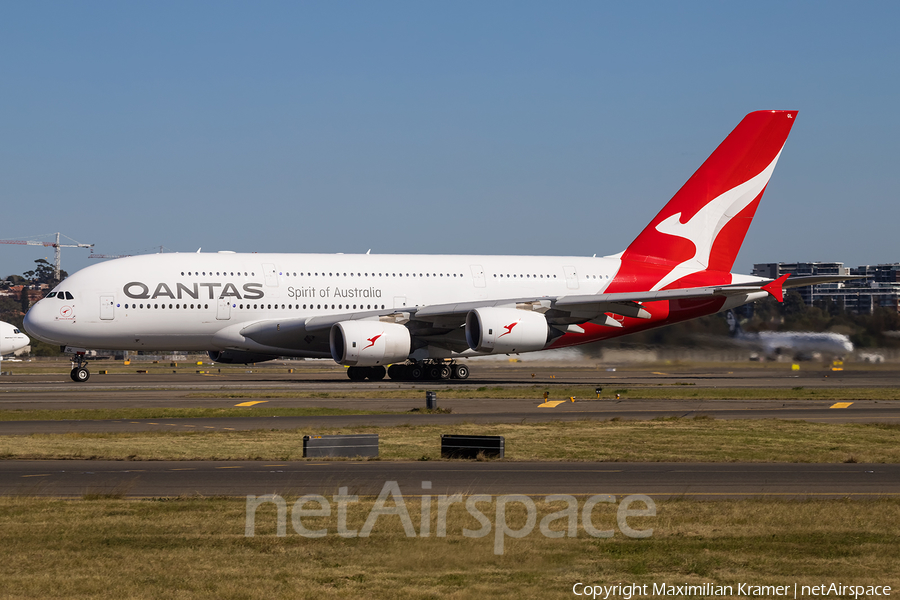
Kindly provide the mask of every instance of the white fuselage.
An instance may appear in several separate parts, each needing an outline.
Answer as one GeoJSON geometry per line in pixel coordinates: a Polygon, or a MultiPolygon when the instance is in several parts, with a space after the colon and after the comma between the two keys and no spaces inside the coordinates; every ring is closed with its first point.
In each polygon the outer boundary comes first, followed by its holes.
{"type": "Polygon", "coordinates": [[[12,354],[30,344],[30,339],[12,324],[4,322],[0,322],[0,356],[5,355],[12,354]]]}
{"type": "Polygon", "coordinates": [[[756,339],[764,352],[769,355],[792,354],[825,354],[839,357],[843,357],[852,353],[854,348],[848,336],[842,334],[826,332],[822,333],[816,332],[758,332],[756,339]]]}
{"type": "Polygon", "coordinates": [[[27,332],[49,343],[87,348],[135,350],[256,351],[298,356],[329,357],[327,333],[307,334],[299,327],[289,347],[273,347],[245,337],[241,332],[254,323],[281,319],[291,320],[396,309],[515,298],[550,297],[601,293],[615,276],[620,264],[619,258],[601,257],[410,255],[243,254],[224,252],[145,255],[118,259],[91,266],[71,275],[31,308],[26,318],[27,332]]]}

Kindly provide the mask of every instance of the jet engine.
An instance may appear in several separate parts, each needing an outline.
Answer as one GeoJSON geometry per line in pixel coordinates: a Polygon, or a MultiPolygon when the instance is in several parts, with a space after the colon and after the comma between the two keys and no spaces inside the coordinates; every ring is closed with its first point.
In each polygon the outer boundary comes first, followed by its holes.
{"type": "Polygon", "coordinates": [[[535,351],[543,349],[550,338],[550,328],[544,314],[511,308],[486,307],[474,309],[467,314],[465,327],[466,339],[470,348],[478,352],[497,354],[535,351]]]}
{"type": "Polygon", "coordinates": [[[330,346],[332,357],[338,364],[353,366],[377,366],[407,360],[411,350],[411,337],[408,329],[401,324],[367,320],[339,322],[332,326],[330,333],[330,346]]]}
{"type": "Polygon", "coordinates": [[[209,351],[208,356],[214,362],[226,364],[245,364],[263,362],[279,358],[275,355],[240,351],[209,351]]]}

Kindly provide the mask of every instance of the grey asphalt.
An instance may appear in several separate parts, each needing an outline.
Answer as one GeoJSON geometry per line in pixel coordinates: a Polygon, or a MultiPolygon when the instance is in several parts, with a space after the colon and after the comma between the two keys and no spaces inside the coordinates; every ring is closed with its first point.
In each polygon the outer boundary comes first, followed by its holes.
{"type": "MultiPolygon", "coordinates": [[[[900,422],[900,402],[853,398],[851,388],[900,386],[900,372],[892,369],[834,372],[826,368],[805,366],[798,374],[785,367],[740,369],[690,368],[670,372],[636,369],[620,372],[554,367],[509,368],[501,364],[483,369],[478,380],[439,383],[349,382],[341,369],[311,373],[251,372],[95,375],[87,386],[75,384],[64,376],[19,374],[0,378],[0,409],[122,408],[133,407],[232,407],[248,398],[197,397],[197,393],[267,393],[266,407],[327,407],[392,411],[393,414],[302,417],[19,421],[0,421],[0,436],[40,433],[294,429],[364,425],[483,423],[511,423],[590,419],[648,419],[671,416],[734,419],[778,418],[828,422],[900,422]],[[614,390],[634,386],[677,384],[701,387],[815,388],[848,389],[847,408],[832,408],[834,401],[716,400],[615,400],[614,390]],[[453,410],[451,414],[412,414],[407,411],[424,405],[424,400],[385,399],[291,398],[290,392],[300,390],[340,395],[341,391],[408,389],[438,389],[438,405],[453,410]],[[439,390],[451,384],[476,390],[483,386],[520,386],[523,398],[511,400],[484,399],[462,400],[441,399],[439,390]],[[604,399],[581,398],[550,408],[539,408],[540,396],[531,386],[552,392],[564,385],[597,385],[605,388],[604,399]]],[[[90,494],[148,497],[194,495],[331,494],[344,485],[357,494],[377,494],[386,481],[398,481],[405,494],[422,494],[422,481],[432,481],[431,494],[471,493],[576,494],[646,494],[657,497],[734,498],[757,496],[802,498],[815,497],[865,498],[900,495],[900,465],[814,464],[579,463],[338,461],[318,462],[234,462],[22,461],[0,461],[0,494],[78,497],[90,494]]]]}
{"type": "Polygon", "coordinates": [[[900,423],[900,401],[853,401],[847,408],[833,408],[835,401],[689,401],[681,400],[585,401],[567,402],[551,408],[538,408],[539,399],[501,400],[442,400],[438,399],[439,406],[451,409],[451,414],[420,414],[407,412],[425,402],[412,400],[349,400],[333,399],[326,402],[283,402],[273,399],[265,406],[326,406],[334,408],[388,410],[396,414],[320,416],[166,418],[105,420],[0,421],[0,435],[14,435],[76,433],[109,433],[163,430],[214,430],[225,431],[271,429],[285,430],[327,427],[384,426],[427,424],[448,425],[463,423],[515,423],[612,419],[643,420],[666,417],[690,418],[704,416],[720,419],[784,419],[840,423],[900,423]]]}
{"type": "Polygon", "coordinates": [[[523,494],[535,497],[557,494],[587,495],[604,494],[619,496],[642,493],[656,498],[682,497],[700,499],[764,497],[791,498],[875,498],[900,496],[900,465],[890,464],[639,463],[460,461],[392,462],[365,461],[269,462],[125,461],[0,461],[0,495],[82,497],[86,495],[105,495],[129,497],[226,496],[277,494],[287,497],[310,494],[332,495],[345,486],[350,494],[377,495],[387,481],[396,481],[404,495],[475,494],[523,494]],[[432,483],[430,489],[422,490],[425,481],[432,483]]]}
{"type": "Polygon", "coordinates": [[[900,423],[900,401],[880,401],[854,397],[854,388],[900,387],[900,370],[882,367],[837,371],[807,362],[794,372],[787,363],[737,368],[730,366],[633,367],[616,371],[561,365],[534,365],[486,363],[473,367],[473,379],[463,382],[350,382],[341,367],[315,364],[288,373],[284,367],[215,369],[204,373],[160,371],[147,374],[95,374],[87,384],[76,384],[63,374],[29,374],[26,367],[16,367],[23,372],[0,378],[0,410],[44,409],[49,410],[181,407],[230,408],[246,400],[260,400],[272,408],[318,407],[386,411],[394,414],[304,417],[237,417],[233,418],[21,421],[0,421],[0,435],[43,433],[107,433],[170,429],[225,430],[292,429],[370,425],[484,423],[511,423],[589,419],[650,419],[675,416],[688,418],[700,415],[724,419],[795,419],[815,422],[900,423]],[[716,400],[645,400],[615,399],[616,390],[659,385],[773,389],[847,389],[846,408],[832,408],[836,401],[716,400]],[[411,389],[438,389],[438,406],[451,409],[451,414],[425,415],[408,412],[424,405],[424,399],[340,398],[342,392],[407,390],[411,389]],[[522,390],[522,398],[509,400],[487,399],[457,400],[441,398],[441,390],[449,386],[473,391],[499,385],[522,390]],[[552,399],[566,398],[555,390],[572,385],[604,388],[603,399],[581,398],[550,408],[539,408],[543,391],[549,391],[552,399]],[[330,394],[324,399],[290,397],[296,391],[330,394]],[[227,394],[248,395],[243,398],[221,397],[227,394]]]}

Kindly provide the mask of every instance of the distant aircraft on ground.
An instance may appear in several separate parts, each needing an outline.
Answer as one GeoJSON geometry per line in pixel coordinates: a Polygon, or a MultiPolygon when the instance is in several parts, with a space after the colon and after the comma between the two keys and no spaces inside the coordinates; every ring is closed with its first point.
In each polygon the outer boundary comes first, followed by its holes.
{"type": "Polygon", "coordinates": [[[15,326],[6,322],[0,322],[0,356],[9,355],[29,345],[32,341],[15,326]]]}
{"type": "MultiPolygon", "coordinates": [[[[772,280],[729,272],[796,117],[797,111],[761,111],[748,114],[630,245],[621,254],[599,257],[521,256],[180,253],[126,257],[91,266],[68,277],[26,314],[25,327],[31,335],[47,342],[71,347],[79,363],[70,373],[74,381],[88,380],[84,350],[207,351],[213,360],[228,363],[258,362],[282,356],[328,358],[348,367],[350,379],[468,378],[468,366],[455,359],[481,355],[520,353],[585,344],[708,315],[768,296],[782,300],[783,288],[841,279],[822,277],[785,282],[788,275],[772,280]]],[[[543,214],[540,218],[562,218],[566,215],[543,214]]]]}
{"type": "Polygon", "coordinates": [[[743,331],[737,318],[733,311],[729,310],[726,314],[726,319],[732,336],[735,341],[764,353],[767,358],[775,358],[782,356],[800,359],[823,355],[840,358],[850,355],[855,348],[847,335],[828,332],[776,332],[766,331],[755,333],[748,333],[743,331]]]}

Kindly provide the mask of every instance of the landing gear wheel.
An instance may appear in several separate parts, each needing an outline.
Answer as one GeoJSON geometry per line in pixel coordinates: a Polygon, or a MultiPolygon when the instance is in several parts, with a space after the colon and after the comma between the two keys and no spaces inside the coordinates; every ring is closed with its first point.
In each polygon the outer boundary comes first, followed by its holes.
{"type": "Polygon", "coordinates": [[[451,378],[452,374],[452,368],[448,365],[441,365],[437,367],[439,372],[438,375],[438,379],[447,380],[451,378]]]}
{"type": "Polygon", "coordinates": [[[348,367],[347,372],[348,378],[354,381],[362,381],[366,379],[367,372],[366,374],[367,369],[360,367],[348,367]]]}
{"type": "Polygon", "coordinates": [[[469,370],[466,365],[458,364],[454,364],[453,367],[453,372],[452,374],[453,378],[463,380],[469,378],[469,370]]]}
{"type": "Polygon", "coordinates": [[[70,372],[70,376],[73,381],[80,383],[85,382],[89,379],[90,375],[89,370],[84,367],[76,367],[70,372]]]}
{"type": "Polygon", "coordinates": [[[368,379],[372,381],[376,381],[383,380],[386,374],[386,369],[382,366],[377,366],[373,367],[369,367],[367,375],[368,379]]]}
{"type": "Polygon", "coordinates": [[[393,364],[388,367],[387,372],[387,376],[392,380],[402,380],[406,378],[404,372],[406,368],[402,365],[397,364],[393,364]]]}
{"type": "Polygon", "coordinates": [[[425,372],[421,365],[415,364],[407,367],[406,377],[410,380],[420,380],[424,378],[425,372]]]}

